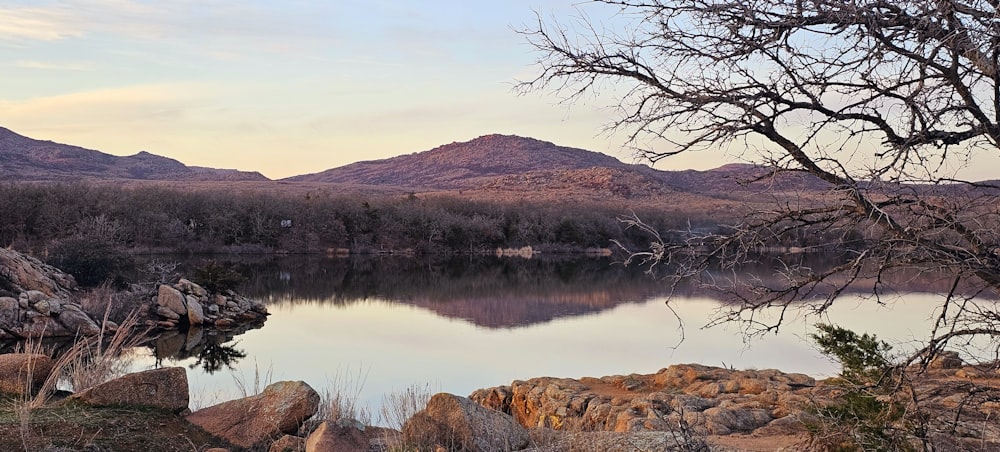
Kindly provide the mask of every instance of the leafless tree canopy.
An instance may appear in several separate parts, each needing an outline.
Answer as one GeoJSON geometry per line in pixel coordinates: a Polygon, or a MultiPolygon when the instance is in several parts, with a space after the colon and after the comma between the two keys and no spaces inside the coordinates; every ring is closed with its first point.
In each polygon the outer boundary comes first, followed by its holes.
{"type": "Polygon", "coordinates": [[[1000,215],[996,186],[955,181],[955,171],[977,153],[1000,153],[1000,19],[997,1],[770,0],[622,1],[603,0],[588,5],[613,14],[598,20],[592,16],[568,23],[543,20],[523,33],[540,54],[538,76],[519,85],[526,91],[553,89],[569,100],[603,91],[620,93],[619,115],[610,125],[652,162],[682,152],[742,148],[781,177],[784,172],[805,173],[829,184],[828,196],[806,202],[785,200],[769,211],[758,211],[722,237],[691,237],[704,252],[684,253],[693,243],[665,244],[648,258],[671,265],[679,276],[704,278],[710,263],[732,269],[756,250],[793,235],[824,234],[838,238],[841,249],[849,236],[860,233],[863,242],[837,268],[820,272],[801,265],[783,268],[784,285],[735,277],[728,286],[743,302],[719,320],[741,320],[765,332],[777,324],[755,324],[754,313],[765,306],[786,309],[792,302],[811,301],[822,312],[851,283],[865,278],[873,283],[876,297],[886,272],[902,267],[947,277],[953,289],[946,296],[930,351],[967,336],[997,337],[1000,321],[995,307],[973,302],[972,296],[1000,288],[1000,215]],[[656,150],[640,150],[647,143],[656,143],[656,150]]]}

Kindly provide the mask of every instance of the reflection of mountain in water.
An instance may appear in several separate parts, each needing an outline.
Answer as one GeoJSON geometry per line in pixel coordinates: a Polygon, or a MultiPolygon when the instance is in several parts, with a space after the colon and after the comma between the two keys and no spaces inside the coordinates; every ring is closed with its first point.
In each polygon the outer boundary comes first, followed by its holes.
{"type": "Polygon", "coordinates": [[[348,304],[371,299],[376,299],[422,307],[443,316],[463,319],[486,328],[508,328],[545,322],[561,317],[588,314],[612,308],[622,303],[642,301],[665,294],[667,287],[634,268],[625,268],[606,258],[523,259],[468,256],[432,260],[394,257],[341,259],[295,256],[244,265],[250,279],[241,292],[272,305],[307,303],[348,304]]]}
{"type": "MultiPolygon", "coordinates": [[[[704,297],[727,303],[733,299],[725,293],[690,284],[682,284],[672,288],[668,282],[651,277],[636,267],[625,268],[610,258],[581,257],[549,257],[541,259],[499,258],[488,256],[425,257],[368,257],[335,258],[320,256],[250,257],[235,262],[250,279],[239,292],[273,306],[307,304],[345,305],[375,299],[421,307],[446,317],[462,319],[485,328],[510,328],[546,322],[562,317],[584,315],[610,309],[623,303],[640,302],[672,293],[681,298],[704,297]]],[[[882,275],[883,290],[906,292],[946,292],[950,281],[932,273],[901,271],[894,275],[882,275]]],[[[785,281],[776,268],[787,268],[777,264],[773,256],[744,266],[739,274],[777,288],[785,281]]],[[[817,271],[839,263],[835,257],[813,254],[794,254],[780,257],[786,263],[817,271]]],[[[859,278],[856,284],[844,293],[869,294],[874,280],[859,278]]],[[[835,287],[820,286],[810,295],[821,300],[835,287]]],[[[732,272],[720,272],[717,276],[720,281],[732,276],[732,272]]]]}

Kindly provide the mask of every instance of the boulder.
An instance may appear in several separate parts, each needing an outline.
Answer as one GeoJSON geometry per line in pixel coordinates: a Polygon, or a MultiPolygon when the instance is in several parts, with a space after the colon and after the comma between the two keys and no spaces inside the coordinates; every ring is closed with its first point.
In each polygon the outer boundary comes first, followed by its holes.
{"type": "Polygon", "coordinates": [[[195,297],[189,295],[186,297],[188,320],[190,325],[202,325],[205,321],[205,316],[201,305],[195,297]]]}
{"type": "Polygon", "coordinates": [[[199,410],[187,416],[187,420],[208,432],[240,447],[253,448],[281,435],[295,433],[305,420],[314,415],[318,408],[320,400],[319,394],[303,381],[285,381],[268,385],[261,394],[241,399],[225,402],[199,410]]]}
{"type": "Polygon", "coordinates": [[[27,291],[37,291],[49,297],[63,299],[68,298],[71,292],[77,289],[77,285],[72,276],[34,258],[10,249],[0,248],[0,287],[15,291],[12,295],[27,291]]]}
{"type": "Polygon", "coordinates": [[[80,335],[91,336],[101,334],[103,330],[88,315],[75,305],[68,304],[62,307],[61,313],[57,316],[60,322],[72,335],[80,335]]]}
{"type": "Polygon", "coordinates": [[[189,392],[186,372],[183,367],[171,367],[151,370],[130,374],[84,390],[70,396],[67,400],[75,401],[93,406],[112,406],[121,405],[154,407],[178,413],[187,409],[189,402],[189,392]]]}
{"type": "Polygon", "coordinates": [[[199,298],[203,297],[207,297],[208,293],[206,289],[199,285],[187,279],[181,278],[174,287],[183,293],[193,295],[199,298]]]}
{"type": "Polygon", "coordinates": [[[156,308],[156,314],[168,320],[180,320],[180,315],[175,312],[171,309],[164,306],[160,306],[156,308]]]}
{"type": "Polygon", "coordinates": [[[61,323],[54,318],[42,315],[30,310],[26,315],[25,319],[20,325],[16,325],[10,328],[10,332],[22,338],[38,338],[56,336],[69,336],[73,334],[61,323]]]}
{"type": "Polygon", "coordinates": [[[467,398],[440,392],[432,397],[425,408],[406,421],[403,428],[403,436],[404,442],[428,447],[439,446],[455,451],[484,452],[520,450],[527,446],[530,440],[528,432],[510,416],[484,407],[467,398]]]}
{"type": "Polygon", "coordinates": [[[157,306],[166,308],[172,311],[179,317],[187,315],[187,309],[185,297],[180,291],[168,285],[160,285],[157,292],[156,301],[157,306]]]}
{"type": "Polygon", "coordinates": [[[39,354],[14,353],[0,355],[0,392],[27,395],[41,387],[53,370],[54,366],[53,360],[47,356],[39,354]]]}
{"type": "Polygon", "coordinates": [[[369,448],[369,441],[364,431],[360,429],[349,419],[343,419],[336,422],[330,421],[323,421],[309,436],[305,441],[305,452],[367,452],[369,448]]]}

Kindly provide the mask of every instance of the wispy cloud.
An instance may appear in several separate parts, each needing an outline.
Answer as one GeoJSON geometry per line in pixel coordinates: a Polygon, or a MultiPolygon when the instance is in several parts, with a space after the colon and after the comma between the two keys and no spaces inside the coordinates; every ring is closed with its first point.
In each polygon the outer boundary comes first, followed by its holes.
{"type": "Polygon", "coordinates": [[[87,122],[112,124],[138,120],[182,109],[212,91],[207,84],[193,83],[170,83],[141,85],[87,91],[15,101],[0,100],[0,107],[9,121],[21,123],[43,122],[58,122],[62,119],[71,118],[75,122],[79,122],[85,117],[87,122]]]}
{"type": "Polygon", "coordinates": [[[13,63],[14,67],[29,69],[68,71],[90,71],[95,70],[95,64],[88,62],[49,62],[30,60],[20,60],[13,63]]]}
{"type": "Polygon", "coordinates": [[[81,35],[85,32],[74,25],[75,21],[71,12],[62,8],[33,8],[0,8],[0,40],[35,40],[52,41],[81,35]]]}

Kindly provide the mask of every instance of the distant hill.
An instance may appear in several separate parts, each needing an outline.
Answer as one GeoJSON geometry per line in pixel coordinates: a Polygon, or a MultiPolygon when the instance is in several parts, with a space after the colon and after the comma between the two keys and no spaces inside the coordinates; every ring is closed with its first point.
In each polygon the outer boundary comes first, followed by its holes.
{"type": "Polygon", "coordinates": [[[750,191],[822,190],[827,185],[812,176],[789,174],[772,177],[767,169],[747,164],[731,164],[709,171],[660,171],[644,165],[626,164],[608,155],[576,148],[565,147],[541,140],[516,136],[492,134],[480,137],[467,142],[455,142],[426,151],[382,160],[359,162],[313,174],[290,177],[287,181],[389,186],[419,190],[450,190],[459,189],[493,193],[516,193],[527,198],[597,196],[629,199],[670,196],[677,197],[683,194],[726,199],[744,196],[750,191]]]}
{"type": "Polygon", "coordinates": [[[624,168],[633,167],[605,154],[580,149],[558,146],[552,143],[530,138],[495,134],[480,137],[467,142],[457,142],[441,146],[428,151],[381,160],[360,162],[316,173],[292,177],[284,180],[304,182],[324,182],[381,185],[416,188],[450,189],[471,188],[487,183],[500,176],[524,174],[532,171],[579,170],[597,167],[612,168],[624,168]]]}
{"type": "Polygon", "coordinates": [[[214,181],[268,181],[261,173],[187,166],[178,161],[146,152],[123,157],[75,146],[33,139],[18,134],[8,129],[0,127],[0,178],[7,180],[63,180],[70,178],[214,181]]]}

